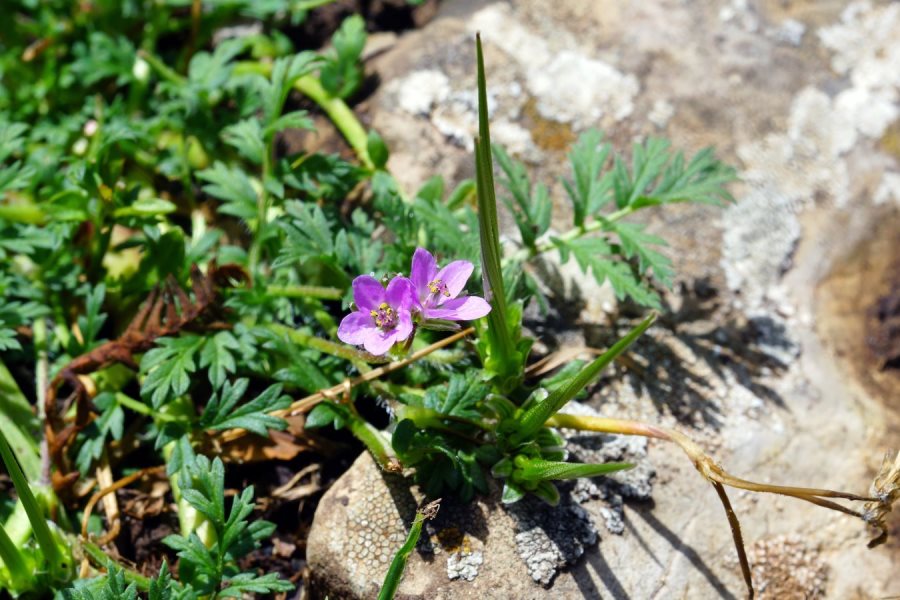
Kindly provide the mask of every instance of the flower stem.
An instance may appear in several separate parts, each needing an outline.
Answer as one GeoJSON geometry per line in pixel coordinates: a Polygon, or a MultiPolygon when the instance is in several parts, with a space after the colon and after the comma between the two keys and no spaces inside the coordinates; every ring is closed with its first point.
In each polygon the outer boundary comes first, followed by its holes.
{"type": "Polygon", "coordinates": [[[296,285],[291,285],[281,286],[274,285],[266,287],[266,291],[268,295],[295,299],[300,298],[315,298],[327,300],[339,300],[343,295],[343,290],[335,287],[296,285]]]}

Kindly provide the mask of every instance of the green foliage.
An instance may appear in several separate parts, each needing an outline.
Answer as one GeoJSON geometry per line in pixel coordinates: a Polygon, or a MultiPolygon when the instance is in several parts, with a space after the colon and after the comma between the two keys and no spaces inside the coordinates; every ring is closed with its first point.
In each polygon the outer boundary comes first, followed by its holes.
{"type": "Polygon", "coordinates": [[[647,307],[660,308],[660,298],[653,285],[672,286],[674,274],[672,260],[657,249],[666,245],[665,238],[644,232],[645,225],[621,220],[643,209],[684,202],[720,205],[733,201],[725,186],[736,178],[734,169],[718,161],[710,148],[699,151],[687,164],[682,153],[671,153],[669,141],[652,138],[634,146],[630,165],[605,142],[600,131],[590,130],[580,136],[569,154],[572,175],[562,182],[572,207],[573,229],[559,235],[547,236],[551,215],[551,207],[544,184],[532,185],[528,179],[524,165],[510,158],[502,148],[494,146],[494,154],[505,176],[500,181],[512,197],[503,199],[515,219],[525,253],[516,255],[519,260],[552,250],[558,251],[563,264],[572,256],[584,273],[590,272],[599,284],[609,282],[619,300],[630,300],[647,307]],[[615,208],[612,212],[604,212],[609,205],[615,208]]]}
{"type": "Polygon", "coordinates": [[[365,21],[360,15],[354,15],[346,18],[332,39],[333,51],[327,58],[320,71],[322,85],[328,93],[335,97],[346,98],[352,95],[359,87],[363,78],[363,69],[359,62],[361,53],[366,42],[365,21]]]}
{"type": "MultiPolygon", "coordinates": [[[[554,377],[526,386],[524,372],[533,340],[523,332],[522,317],[530,302],[546,303],[528,261],[554,251],[614,287],[618,297],[657,307],[654,284],[671,285],[677,267],[660,250],[664,240],[625,217],[652,207],[687,201],[728,202],[724,186],[734,175],[705,150],[687,161],[659,140],[647,140],[625,161],[595,132],[584,133],[570,153],[571,173],[564,184],[574,215],[573,230],[553,235],[551,186],[530,180],[525,167],[490,142],[483,58],[478,44],[479,136],[476,143],[476,178],[449,188],[436,176],[410,194],[388,170],[389,145],[376,131],[367,131],[344,101],[361,89],[365,22],[359,15],[346,18],[325,51],[297,51],[294,28],[320,0],[203,2],[202,18],[194,20],[189,2],[105,1],[83,4],[11,0],[0,20],[0,412],[0,425],[30,479],[41,477],[35,405],[44,397],[18,382],[52,380],[56,405],[47,423],[63,428],[86,414],[53,468],[90,474],[107,450],[117,477],[153,462],[166,464],[180,518],[194,510],[210,523],[211,538],[188,529],[166,541],[180,556],[177,579],[165,568],[151,581],[109,562],[99,548],[73,542],[104,575],[80,581],[65,594],[73,598],[149,597],[154,599],[244,596],[288,589],[275,575],[243,572],[237,562],[272,531],[269,524],[250,521],[253,490],[243,490],[226,510],[221,460],[198,457],[194,448],[217,453],[221,431],[240,429],[262,437],[287,425],[271,413],[286,408],[298,395],[313,394],[371,370],[365,354],[336,342],[336,331],[352,299],[351,282],[362,273],[383,277],[407,272],[416,247],[428,248],[442,265],[466,259],[475,267],[466,292],[488,298],[493,309],[471,339],[370,381],[357,381],[349,394],[330,395],[307,416],[306,428],[343,427],[362,442],[385,468],[411,467],[427,494],[468,497],[490,490],[490,477],[503,482],[507,501],[531,492],[553,503],[556,478],[605,472],[617,466],[567,465],[563,440],[543,423],[568,399],[583,393],[605,362],[571,366],[554,377]],[[494,158],[523,250],[504,253],[493,176],[494,158]],[[326,116],[346,138],[352,152],[310,152],[306,135],[326,116]],[[397,414],[385,432],[363,418],[356,400],[376,396],[397,414]],[[259,19],[258,33],[229,38],[235,27],[259,19]],[[72,367],[86,390],[73,389],[72,367]],[[197,269],[212,278],[198,282],[197,269]]],[[[71,498],[52,527],[40,513],[30,554],[20,556],[11,537],[0,548],[31,573],[50,558],[39,539],[60,541],[86,500],[71,498]]],[[[72,574],[61,569],[40,587],[2,572],[1,586],[56,591],[72,574]]],[[[420,351],[446,334],[419,328],[409,348],[420,351]]]]}
{"type": "Polygon", "coordinates": [[[268,429],[283,430],[288,424],[282,419],[266,413],[285,408],[290,405],[290,398],[281,394],[281,386],[276,384],[269,387],[252,401],[237,405],[245,396],[249,382],[245,379],[238,379],[234,385],[226,382],[218,395],[214,395],[207,405],[200,419],[199,426],[205,429],[221,430],[237,428],[245,429],[262,436],[268,436],[268,429]]]}
{"type": "Polygon", "coordinates": [[[214,533],[212,544],[206,545],[194,531],[187,536],[171,535],[164,538],[164,543],[175,550],[180,558],[179,575],[182,584],[191,588],[199,596],[214,594],[218,597],[241,597],[242,592],[267,593],[291,590],[294,586],[272,574],[259,576],[252,573],[242,573],[236,562],[259,545],[260,541],[270,536],[274,529],[273,524],[260,520],[251,523],[247,519],[253,509],[253,486],[248,487],[233,497],[230,509],[226,510],[224,487],[224,465],[218,457],[212,461],[199,454],[192,461],[184,464],[179,475],[179,484],[183,498],[196,510],[206,518],[214,533]]]}

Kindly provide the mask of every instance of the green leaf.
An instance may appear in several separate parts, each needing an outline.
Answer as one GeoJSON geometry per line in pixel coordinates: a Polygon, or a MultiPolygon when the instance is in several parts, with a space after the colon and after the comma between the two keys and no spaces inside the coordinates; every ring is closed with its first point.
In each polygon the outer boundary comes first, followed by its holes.
{"type": "Polygon", "coordinates": [[[511,477],[520,481],[542,481],[576,479],[582,477],[593,477],[607,474],[621,470],[631,468],[635,465],[624,463],[616,463],[594,464],[559,462],[525,457],[520,455],[515,458],[514,462],[516,467],[511,477]]]}
{"type": "Polygon", "coordinates": [[[642,274],[646,274],[648,270],[652,270],[654,278],[667,287],[671,287],[674,274],[671,259],[649,247],[653,245],[665,245],[666,241],[661,238],[644,232],[645,225],[620,222],[609,222],[606,226],[607,230],[617,234],[621,243],[621,247],[626,257],[630,258],[634,257],[638,258],[639,269],[642,274]]]}
{"type": "Polygon", "coordinates": [[[386,144],[381,136],[374,130],[374,129],[369,131],[367,141],[367,150],[372,161],[376,169],[384,169],[387,163],[389,156],[389,152],[386,144]]]}
{"type": "Polygon", "coordinates": [[[236,364],[233,351],[241,349],[241,345],[230,331],[221,331],[206,338],[201,352],[199,366],[203,368],[208,368],[208,374],[210,382],[216,390],[225,383],[227,374],[235,372],[236,364]]]}
{"type": "Polygon", "coordinates": [[[479,376],[477,372],[470,372],[466,375],[452,374],[446,388],[440,388],[432,387],[427,390],[424,400],[424,406],[445,415],[476,420],[482,418],[478,408],[479,403],[484,399],[490,388],[478,381],[479,376]]]}
{"type": "Polygon", "coordinates": [[[269,80],[263,82],[261,86],[261,94],[263,106],[263,123],[265,124],[266,138],[270,139],[276,130],[274,126],[282,111],[285,102],[295,82],[300,78],[313,71],[318,64],[320,59],[313,52],[305,51],[290,57],[283,57],[276,59],[273,65],[269,80]]]}
{"type": "Polygon", "coordinates": [[[307,416],[303,427],[313,429],[333,425],[335,429],[341,429],[349,421],[351,417],[346,407],[327,401],[323,401],[314,407],[312,411],[307,416]]]}
{"type": "Polygon", "coordinates": [[[279,383],[269,387],[253,400],[239,405],[240,401],[244,399],[248,386],[248,379],[239,379],[233,385],[227,381],[221,391],[210,399],[200,419],[200,426],[207,429],[220,430],[238,428],[245,429],[267,438],[269,429],[282,430],[288,426],[285,420],[267,413],[288,407],[291,402],[290,398],[281,394],[282,388],[279,383]]]}
{"type": "Polygon", "coordinates": [[[253,573],[240,573],[226,580],[224,588],[215,595],[219,598],[229,597],[234,598],[243,598],[247,594],[272,594],[278,592],[287,592],[293,590],[295,586],[288,581],[282,580],[277,573],[270,573],[260,576],[253,573]]]}
{"type": "Polygon", "coordinates": [[[269,139],[275,134],[287,129],[302,129],[311,131],[315,131],[315,126],[307,111],[303,110],[299,110],[284,114],[280,116],[264,128],[263,133],[266,139],[269,139]]]}
{"type": "Polygon", "coordinates": [[[505,177],[500,179],[500,184],[510,192],[512,198],[504,196],[502,199],[515,220],[524,245],[529,248],[534,248],[536,240],[548,230],[550,225],[552,206],[547,187],[542,184],[532,187],[524,165],[520,162],[512,159],[503,148],[497,145],[492,145],[493,153],[505,177]]]}
{"type": "Polygon", "coordinates": [[[359,61],[360,56],[366,41],[365,22],[361,15],[352,15],[343,21],[340,27],[335,33],[332,39],[333,51],[320,71],[320,79],[323,87],[331,96],[339,98],[347,98],[357,90],[363,79],[363,71],[359,61]]]}
{"type": "Polygon", "coordinates": [[[322,258],[331,257],[335,251],[334,241],[331,224],[320,207],[314,204],[293,201],[286,204],[287,218],[279,221],[279,225],[286,235],[286,241],[273,264],[273,268],[279,268],[296,265],[304,262],[310,258],[322,258]]]}
{"type": "Polygon", "coordinates": [[[720,205],[734,200],[725,186],[736,179],[735,170],[715,159],[712,149],[708,148],[697,153],[686,167],[682,153],[672,155],[669,151],[670,143],[664,139],[650,138],[643,144],[634,144],[630,170],[626,167],[623,161],[617,159],[614,170],[614,184],[616,203],[619,208],[628,207],[634,209],[663,204],[689,201],[720,205]]]}
{"type": "Polygon", "coordinates": [[[105,298],[106,290],[104,283],[100,283],[91,290],[87,290],[85,294],[85,314],[78,317],[77,321],[83,340],[81,347],[81,353],[88,351],[98,344],[97,337],[101,328],[107,319],[107,315],[100,312],[105,298]]]}
{"type": "Polygon", "coordinates": [[[535,404],[516,418],[512,434],[509,439],[510,446],[516,446],[534,437],[548,419],[559,410],[580,391],[599,375],[605,367],[621,354],[643,334],[655,320],[656,314],[651,314],[599,357],[590,363],[570,379],[567,383],[556,388],[543,400],[535,404]]]}
{"type": "Polygon", "coordinates": [[[207,193],[225,202],[219,208],[219,212],[237,217],[249,222],[255,221],[257,217],[257,207],[258,195],[248,176],[240,169],[228,167],[224,163],[216,161],[212,167],[197,173],[197,177],[209,183],[202,188],[207,193]]]}
{"type": "Polygon", "coordinates": [[[629,264],[617,258],[613,249],[605,240],[595,237],[590,238],[580,238],[570,241],[555,239],[554,242],[559,250],[564,263],[569,253],[574,256],[579,266],[584,272],[591,271],[599,285],[608,279],[619,300],[629,297],[640,304],[654,308],[660,308],[658,295],[634,273],[629,264]]]}
{"type": "Polygon", "coordinates": [[[140,366],[141,372],[146,374],[141,390],[142,396],[150,396],[153,407],[158,408],[170,398],[186,393],[190,385],[190,374],[196,371],[197,366],[194,357],[205,343],[204,338],[193,335],[187,335],[176,338],[160,338],[156,340],[158,347],[149,351],[143,356],[140,366]]]}
{"type": "Polygon", "coordinates": [[[569,154],[572,171],[572,180],[563,180],[564,186],[573,205],[574,223],[577,228],[584,225],[586,217],[595,213],[610,200],[609,192],[612,187],[612,179],[607,177],[600,178],[600,172],[606,162],[611,150],[610,144],[602,143],[602,133],[592,129],[582,134],[569,154]]]}
{"type": "Polygon", "coordinates": [[[511,388],[521,375],[522,358],[518,351],[509,325],[507,303],[501,267],[502,252],[500,244],[488,118],[486,84],[483,55],[480,36],[476,35],[479,130],[479,135],[475,142],[479,228],[481,244],[483,276],[485,280],[485,298],[490,302],[492,309],[487,316],[488,324],[485,333],[489,355],[485,366],[497,374],[502,388],[511,388]]]}
{"type": "Polygon", "coordinates": [[[522,487],[507,478],[504,482],[502,491],[501,502],[504,504],[511,504],[519,501],[525,496],[526,492],[522,487]]]}
{"type": "Polygon", "coordinates": [[[115,219],[122,219],[128,217],[158,217],[175,212],[177,208],[175,204],[166,200],[155,198],[143,198],[137,200],[129,206],[125,206],[117,208],[112,212],[115,219]]]}
{"type": "Polygon", "coordinates": [[[222,137],[225,142],[236,149],[240,154],[256,165],[262,164],[264,155],[266,151],[262,129],[259,122],[256,118],[250,118],[238,122],[227,127],[222,131],[222,137]]]}

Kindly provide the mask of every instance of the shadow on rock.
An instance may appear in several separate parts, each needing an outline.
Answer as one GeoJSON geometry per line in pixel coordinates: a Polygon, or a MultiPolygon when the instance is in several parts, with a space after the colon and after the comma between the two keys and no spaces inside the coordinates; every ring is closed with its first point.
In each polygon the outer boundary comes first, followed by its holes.
{"type": "MultiPolygon", "coordinates": [[[[722,426],[721,403],[735,387],[742,387],[764,402],[784,408],[784,400],[770,382],[784,372],[799,353],[798,346],[787,335],[786,328],[777,316],[765,315],[746,317],[730,310],[708,280],[700,279],[689,285],[681,285],[676,294],[677,302],[664,302],[658,322],[619,360],[628,368],[620,370],[613,377],[624,380],[636,394],[649,397],[659,412],[669,412],[683,425],[718,428],[722,426]]],[[[526,325],[551,348],[568,343],[564,324],[584,308],[584,300],[570,294],[566,301],[550,297],[548,313],[541,324],[539,318],[526,320],[526,325]]],[[[646,313],[646,309],[625,303],[609,321],[626,325],[618,327],[598,323],[580,324],[586,346],[607,349],[646,313]]]]}

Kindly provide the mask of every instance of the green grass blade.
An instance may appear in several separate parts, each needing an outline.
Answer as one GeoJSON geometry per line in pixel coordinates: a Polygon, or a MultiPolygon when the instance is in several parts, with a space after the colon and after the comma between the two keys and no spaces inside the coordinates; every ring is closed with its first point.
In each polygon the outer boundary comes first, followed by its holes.
{"type": "Polygon", "coordinates": [[[547,420],[563,407],[570,400],[596,377],[607,366],[617,357],[625,351],[656,319],[656,314],[652,313],[602,355],[587,365],[567,382],[555,390],[544,400],[536,404],[520,416],[511,439],[513,445],[517,445],[527,440],[537,433],[547,420]]]}
{"type": "Polygon", "coordinates": [[[496,198],[493,176],[493,168],[487,105],[486,81],[480,36],[476,36],[479,134],[475,141],[477,200],[483,271],[485,282],[485,293],[493,307],[488,316],[488,335],[491,343],[492,355],[496,361],[495,368],[503,379],[515,375],[514,370],[519,366],[514,359],[516,350],[508,320],[508,310],[501,269],[502,250],[500,245],[496,198]]]}
{"type": "Polygon", "coordinates": [[[56,578],[63,579],[67,578],[72,565],[66,564],[62,554],[52,534],[45,518],[29,486],[24,474],[9,445],[4,435],[0,431],[0,457],[6,466],[9,475],[31,523],[34,535],[46,560],[48,561],[51,574],[56,578]]]}
{"type": "Polygon", "coordinates": [[[28,480],[38,481],[41,469],[38,445],[35,440],[39,438],[39,429],[38,422],[32,411],[31,407],[19,388],[6,366],[0,360],[0,431],[6,438],[19,460],[28,480]]]}
{"type": "Polygon", "coordinates": [[[439,508],[440,498],[418,510],[407,537],[404,543],[394,556],[385,578],[377,600],[389,600],[393,599],[403,575],[408,558],[418,542],[425,519],[433,519],[439,508]]]}
{"type": "Polygon", "coordinates": [[[521,480],[536,481],[542,481],[563,480],[604,475],[617,471],[631,468],[635,465],[628,463],[605,463],[601,464],[585,463],[573,463],[543,460],[539,459],[527,459],[522,461],[516,461],[517,467],[514,476],[521,480]]]}
{"type": "Polygon", "coordinates": [[[9,583],[12,589],[10,591],[15,594],[25,591],[31,587],[34,582],[32,573],[32,582],[27,575],[29,570],[22,555],[19,550],[9,537],[4,528],[0,524],[0,589],[2,589],[2,570],[6,569],[9,575],[9,583]]]}

